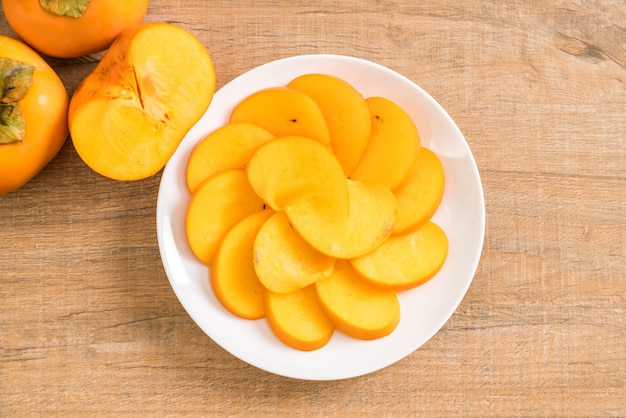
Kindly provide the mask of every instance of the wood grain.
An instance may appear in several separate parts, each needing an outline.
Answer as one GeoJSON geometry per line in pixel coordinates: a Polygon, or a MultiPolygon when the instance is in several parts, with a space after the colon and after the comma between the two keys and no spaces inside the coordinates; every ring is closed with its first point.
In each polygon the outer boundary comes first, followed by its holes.
{"type": "MultiPolygon", "coordinates": [[[[15,193],[0,196],[0,416],[50,415],[197,416],[504,416],[626,416],[626,9],[622,0],[559,1],[397,0],[283,2],[247,0],[209,2],[202,0],[151,0],[146,21],[169,21],[190,30],[213,54],[219,86],[255,66],[285,56],[313,53],[347,54],[375,61],[407,76],[439,101],[459,125],[473,151],[482,177],[487,211],[487,228],[482,260],[466,298],[442,330],[416,352],[386,369],[360,378],[331,382],[297,381],[265,373],[236,359],[207,338],[183,310],[170,287],[160,262],[155,229],[156,200],[160,175],[140,182],[122,183],[104,179],[84,166],[69,140],[57,158],[29,184],[15,193]]],[[[70,91],[94,68],[101,54],[74,60],[50,60],[70,91]]],[[[0,34],[15,36],[1,15],[0,34]]]]}

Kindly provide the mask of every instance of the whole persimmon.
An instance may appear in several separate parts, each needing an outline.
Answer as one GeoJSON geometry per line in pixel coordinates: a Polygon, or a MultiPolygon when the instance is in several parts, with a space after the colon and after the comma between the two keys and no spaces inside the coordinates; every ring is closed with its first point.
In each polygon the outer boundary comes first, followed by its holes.
{"type": "Polygon", "coordinates": [[[0,131],[0,194],[12,192],[27,183],[37,174],[57,155],[68,136],[67,114],[69,101],[67,92],[62,82],[52,68],[34,51],[24,43],[8,37],[0,36],[0,131]]]}
{"type": "Polygon", "coordinates": [[[2,6],[8,23],[22,40],[41,53],[58,58],[71,58],[102,51],[108,48],[117,36],[125,30],[141,23],[147,11],[149,0],[2,0],[2,6]]]}

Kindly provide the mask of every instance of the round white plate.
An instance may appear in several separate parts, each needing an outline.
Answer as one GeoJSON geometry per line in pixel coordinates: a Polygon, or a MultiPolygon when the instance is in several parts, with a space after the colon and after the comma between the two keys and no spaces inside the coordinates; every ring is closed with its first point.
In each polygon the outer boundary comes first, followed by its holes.
{"type": "Polygon", "coordinates": [[[348,378],[370,373],[395,363],[423,345],[446,323],[462,300],[475,274],[482,249],[485,225],[484,199],[478,171],[470,150],[460,130],[441,106],[422,89],[406,78],[382,66],[356,58],[332,55],[303,55],[274,61],[256,68],[236,78],[218,91],[206,113],[188,133],[163,171],[157,202],[157,226],[158,242],[165,271],[176,295],[190,316],[205,333],[228,352],[249,364],[272,373],[294,378],[313,380],[331,380],[348,378]],[[395,101],[413,118],[420,133],[423,145],[438,154],[444,166],[446,185],[443,200],[432,220],[444,229],[449,239],[449,253],[444,266],[435,277],[423,285],[400,294],[401,319],[397,328],[387,337],[372,341],[362,341],[348,337],[337,331],[326,346],[313,352],[302,352],[288,347],[275,338],[264,319],[254,321],[237,318],[224,309],[213,294],[209,281],[209,269],[194,257],[186,241],[184,222],[186,210],[190,196],[185,184],[185,169],[188,158],[194,146],[209,133],[226,123],[234,106],[250,94],[261,89],[284,85],[297,76],[309,73],[323,73],[336,76],[349,82],[366,97],[379,96],[395,101]]]}

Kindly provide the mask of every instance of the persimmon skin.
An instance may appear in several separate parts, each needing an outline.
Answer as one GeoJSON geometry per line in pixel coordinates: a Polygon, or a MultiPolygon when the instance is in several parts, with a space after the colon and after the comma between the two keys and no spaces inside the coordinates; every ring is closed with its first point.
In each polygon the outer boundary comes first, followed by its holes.
{"type": "Polygon", "coordinates": [[[64,85],[53,69],[34,51],[24,43],[8,37],[0,36],[0,56],[8,58],[34,66],[33,81],[29,91],[23,99],[18,102],[25,120],[25,135],[22,141],[9,144],[0,145],[0,194],[12,192],[18,189],[27,183],[40,172],[60,151],[68,136],[67,114],[69,98],[64,85]]]}
{"type": "Polygon", "coordinates": [[[56,15],[47,11],[41,7],[39,0],[2,0],[2,6],[8,23],[20,38],[34,49],[45,55],[61,58],[72,58],[102,51],[108,48],[117,36],[124,31],[141,23],[147,11],[148,5],[148,0],[92,0],[82,16],[78,18],[56,15]]]}

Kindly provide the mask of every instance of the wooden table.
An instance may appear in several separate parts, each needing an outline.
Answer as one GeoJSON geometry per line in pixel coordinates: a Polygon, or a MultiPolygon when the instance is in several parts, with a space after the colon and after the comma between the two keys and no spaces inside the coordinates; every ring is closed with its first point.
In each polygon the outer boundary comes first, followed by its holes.
{"type": "MultiPolygon", "coordinates": [[[[194,324],[174,295],[160,261],[155,226],[156,198],[161,174],[143,181],[123,183],[105,179],[84,166],[69,140],[55,160],[31,182],[17,192],[0,196],[0,416],[44,415],[297,416],[626,416],[626,8],[622,0],[582,1],[511,0],[498,2],[473,0],[325,1],[256,1],[152,0],[145,21],[170,21],[191,31],[212,53],[219,87],[247,70],[274,59],[308,53],[345,54],[374,61],[405,75],[430,93],[454,118],[472,149],[483,179],[488,224],[481,263],[465,299],[440,332],[413,354],[387,368],[362,377],[330,382],[301,381],[269,374],[244,363],[219,347],[194,324]]],[[[72,60],[50,60],[71,93],[94,67],[100,55],[72,60]]],[[[2,14],[0,34],[14,36],[2,14]]]]}

